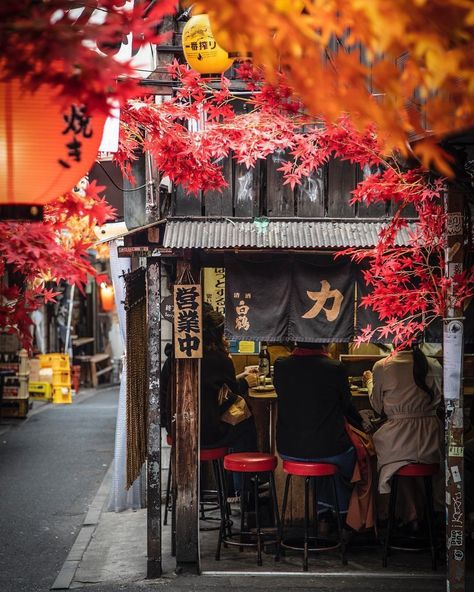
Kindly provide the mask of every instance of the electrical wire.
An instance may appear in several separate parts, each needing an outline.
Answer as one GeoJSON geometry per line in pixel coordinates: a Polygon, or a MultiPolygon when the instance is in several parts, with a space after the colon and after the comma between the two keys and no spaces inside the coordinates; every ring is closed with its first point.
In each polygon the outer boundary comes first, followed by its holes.
{"type": "Polygon", "coordinates": [[[151,183],[151,184],[154,182],[150,182],[144,183],[144,184],[137,187],[131,188],[127,188],[121,187],[115,183],[115,182],[104,166],[102,164],[100,161],[96,161],[96,165],[97,163],[102,169],[113,185],[118,189],[125,192],[129,192],[141,190],[151,183]]]}

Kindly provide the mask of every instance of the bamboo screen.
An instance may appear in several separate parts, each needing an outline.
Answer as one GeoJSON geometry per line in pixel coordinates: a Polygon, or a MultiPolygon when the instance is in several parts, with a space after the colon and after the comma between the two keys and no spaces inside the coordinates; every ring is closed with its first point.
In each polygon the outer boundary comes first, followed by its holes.
{"type": "Polygon", "coordinates": [[[147,429],[147,399],[148,389],[147,366],[147,328],[146,305],[146,289],[145,268],[141,268],[124,275],[125,287],[126,333],[126,345],[127,383],[126,387],[127,457],[127,490],[139,476],[146,457],[147,429]]]}

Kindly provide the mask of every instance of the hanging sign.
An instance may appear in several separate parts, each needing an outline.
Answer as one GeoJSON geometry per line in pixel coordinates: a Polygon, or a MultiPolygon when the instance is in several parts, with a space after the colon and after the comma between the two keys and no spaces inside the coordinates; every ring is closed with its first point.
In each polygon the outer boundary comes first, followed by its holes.
{"type": "Polygon", "coordinates": [[[354,318],[354,281],[352,264],[343,260],[338,261],[322,259],[313,263],[302,261],[296,261],[292,267],[292,293],[289,332],[289,339],[306,342],[350,342],[353,338],[354,318]]]}
{"type": "Polygon", "coordinates": [[[235,340],[280,342],[285,341],[322,342],[349,342],[353,338],[354,316],[354,281],[352,264],[343,260],[336,262],[331,258],[324,257],[313,259],[313,263],[282,257],[277,261],[233,261],[226,268],[226,334],[235,340]]]}
{"type": "Polygon", "coordinates": [[[195,359],[202,358],[202,303],[201,286],[196,284],[178,285],[174,285],[174,331],[175,357],[178,359],[195,359]]]}
{"type": "Polygon", "coordinates": [[[174,318],[173,296],[165,296],[161,301],[160,306],[160,310],[162,318],[172,323],[174,318]]]}
{"type": "Polygon", "coordinates": [[[215,310],[225,316],[225,268],[204,268],[204,300],[212,306],[215,310]]]}
{"type": "Polygon", "coordinates": [[[235,260],[226,265],[226,312],[225,316],[226,334],[236,341],[252,341],[256,340],[277,342],[286,340],[287,335],[289,308],[291,289],[291,269],[288,259],[282,257],[276,262],[269,260],[248,261],[235,260]]]}

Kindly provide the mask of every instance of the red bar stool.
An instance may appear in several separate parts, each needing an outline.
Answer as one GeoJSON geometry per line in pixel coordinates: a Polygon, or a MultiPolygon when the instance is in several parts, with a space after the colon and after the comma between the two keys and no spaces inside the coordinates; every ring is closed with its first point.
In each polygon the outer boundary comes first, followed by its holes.
{"type": "MultiPolygon", "coordinates": [[[[216,554],[216,559],[219,560],[222,541],[225,532],[231,532],[231,525],[226,498],[226,484],[223,465],[223,461],[228,451],[228,447],[222,447],[218,448],[206,448],[200,450],[200,462],[212,462],[214,477],[216,485],[216,491],[209,492],[215,494],[220,516],[218,529],[219,533],[216,554]]],[[[205,515],[204,503],[210,503],[210,499],[203,499],[203,492],[201,492],[201,520],[209,520],[205,515]]],[[[217,530],[213,527],[205,527],[201,526],[200,531],[217,530]]],[[[215,501],[211,499],[211,504],[215,501]]],[[[210,509],[215,509],[215,506],[210,509]]]]}
{"type": "MultiPolygon", "coordinates": [[[[220,512],[219,527],[218,525],[219,535],[218,547],[220,550],[222,533],[226,528],[230,531],[231,524],[227,508],[225,493],[226,489],[225,484],[225,477],[223,467],[223,460],[228,451],[228,447],[221,447],[219,448],[209,448],[200,450],[200,462],[212,462],[213,471],[216,484],[216,498],[217,506],[220,512]]],[[[165,502],[165,508],[163,524],[167,526],[167,520],[168,512],[172,513],[172,529],[171,533],[172,545],[172,550],[171,555],[175,557],[175,499],[171,492],[172,474],[172,470],[174,451],[173,441],[171,436],[167,435],[167,442],[171,447],[170,459],[165,502]]],[[[214,528],[202,528],[201,526],[200,530],[217,530],[214,528]]],[[[200,503],[203,504],[209,500],[201,500],[200,503]]],[[[204,513],[202,509],[201,520],[204,513]]]]}
{"type": "MultiPolygon", "coordinates": [[[[257,564],[262,566],[262,549],[264,545],[264,533],[261,528],[260,524],[259,501],[259,490],[258,477],[262,474],[268,474],[269,478],[275,519],[279,530],[280,524],[274,477],[273,472],[277,466],[278,460],[276,456],[267,453],[251,452],[244,453],[235,453],[226,455],[224,459],[224,467],[227,471],[242,473],[242,486],[240,506],[241,512],[241,522],[239,536],[239,541],[232,540],[232,532],[225,534],[222,538],[223,543],[238,546],[242,552],[244,546],[257,548],[257,564]],[[254,496],[254,504],[256,527],[256,534],[249,530],[245,531],[245,508],[246,486],[246,476],[253,476],[254,496]],[[256,542],[244,542],[245,535],[252,536],[256,536],[256,542]]],[[[220,545],[217,550],[216,559],[220,559],[220,545]]]]}
{"type": "Polygon", "coordinates": [[[333,550],[340,548],[342,564],[346,566],[347,562],[345,555],[345,543],[343,538],[342,527],[335,481],[334,477],[338,471],[338,467],[333,464],[325,464],[321,463],[289,461],[283,460],[283,469],[287,474],[285,485],[282,509],[281,524],[278,535],[277,546],[277,550],[275,560],[279,561],[280,557],[281,547],[286,548],[303,551],[303,570],[308,572],[308,556],[309,552],[316,552],[333,550]],[[315,486],[313,500],[313,523],[317,525],[317,479],[330,478],[333,489],[338,528],[339,540],[336,544],[324,545],[318,545],[318,537],[309,537],[309,489],[310,479],[315,479],[315,486]],[[285,543],[283,536],[285,515],[287,506],[289,489],[292,476],[300,476],[305,478],[304,497],[304,542],[303,547],[285,543]],[[310,541],[314,541],[314,546],[310,547],[310,541]]]}
{"type": "Polygon", "coordinates": [[[429,547],[413,547],[393,545],[391,540],[395,515],[398,481],[400,477],[409,478],[414,478],[419,477],[423,478],[427,511],[427,518],[429,545],[432,562],[432,570],[436,570],[437,564],[437,554],[434,527],[434,505],[433,498],[432,477],[438,473],[439,469],[439,464],[422,464],[415,463],[403,466],[394,474],[391,480],[391,489],[389,501],[389,512],[386,536],[384,544],[383,561],[383,566],[387,568],[387,559],[391,549],[410,551],[421,551],[429,547]]]}

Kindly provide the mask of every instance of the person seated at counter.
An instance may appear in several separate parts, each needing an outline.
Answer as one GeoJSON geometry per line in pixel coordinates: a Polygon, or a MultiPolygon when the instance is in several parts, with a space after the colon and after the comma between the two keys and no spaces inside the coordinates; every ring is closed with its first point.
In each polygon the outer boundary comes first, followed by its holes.
{"type": "MultiPolygon", "coordinates": [[[[352,490],[351,480],[356,460],[356,452],[346,432],[345,425],[346,419],[360,429],[362,424],[362,420],[353,405],[348,379],[343,363],[329,358],[325,344],[318,343],[299,343],[289,357],[277,359],[274,364],[274,384],[277,395],[278,415],[276,429],[276,445],[280,457],[285,460],[330,463],[338,465],[337,487],[338,501],[341,513],[347,513],[348,505],[352,490]]],[[[318,490],[318,496],[323,507],[331,510],[334,506],[332,491],[321,486],[318,490]]]]}
{"type": "MultiPolygon", "coordinates": [[[[371,406],[378,414],[386,416],[386,420],[373,435],[373,439],[377,455],[377,462],[379,474],[379,493],[390,493],[390,480],[396,471],[405,465],[413,463],[424,463],[429,464],[440,463],[442,459],[443,433],[443,426],[437,415],[436,411],[441,402],[441,390],[442,370],[440,365],[435,359],[426,357],[419,347],[415,346],[398,352],[388,359],[376,361],[372,372],[366,371],[363,375],[368,388],[371,406]]],[[[407,480],[400,481],[399,494],[405,502],[399,504],[399,517],[404,524],[415,523],[422,513],[422,508],[417,508],[417,501],[420,497],[414,488],[413,479],[407,480]]]]}
{"type": "MultiPolygon", "coordinates": [[[[201,363],[200,416],[201,424],[200,434],[201,446],[206,448],[223,447],[227,446],[230,452],[244,452],[257,451],[257,435],[253,415],[235,426],[220,420],[224,410],[219,402],[219,393],[222,386],[227,385],[232,392],[240,395],[246,386],[244,382],[247,372],[243,373],[237,377],[228,347],[228,343],[224,336],[224,317],[208,304],[203,310],[203,357],[201,363]]],[[[240,473],[233,473],[235,492],[234,497],[238,498],[240,491],[240,473]]]]}

